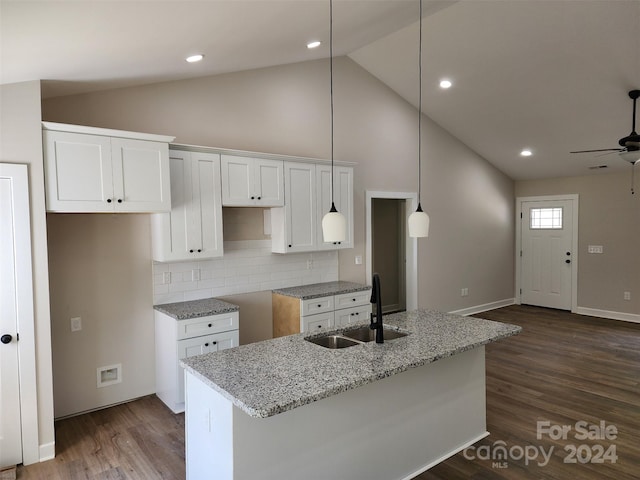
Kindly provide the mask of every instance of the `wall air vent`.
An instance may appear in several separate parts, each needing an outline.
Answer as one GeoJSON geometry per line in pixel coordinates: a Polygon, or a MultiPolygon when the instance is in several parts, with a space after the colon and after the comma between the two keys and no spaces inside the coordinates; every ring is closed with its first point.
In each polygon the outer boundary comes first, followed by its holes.
{"type": "Polygon", "coordinates": [[[604,169],[608,168],[608,165],[599,165],[595,166],[591,166],[587,168],[590,170],[593,170],[604,169]]]}

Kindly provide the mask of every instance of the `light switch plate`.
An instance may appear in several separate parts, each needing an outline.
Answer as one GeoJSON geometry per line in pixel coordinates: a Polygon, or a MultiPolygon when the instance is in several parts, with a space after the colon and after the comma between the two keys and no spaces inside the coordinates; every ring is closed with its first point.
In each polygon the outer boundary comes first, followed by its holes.
{"type": "Polygon", "coordinates": [[[71,327],[71,331],[74,332],[81,331],[82,329],[81,317],[72,317],[70,320],[71,327]]]}

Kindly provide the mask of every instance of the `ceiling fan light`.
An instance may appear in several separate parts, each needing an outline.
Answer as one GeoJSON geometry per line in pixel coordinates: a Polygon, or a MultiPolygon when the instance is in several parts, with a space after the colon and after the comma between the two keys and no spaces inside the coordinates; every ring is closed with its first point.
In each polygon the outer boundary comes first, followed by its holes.
{"type": "Polygon", "coordinates": [[[429,232],[430,220],[428,214],[423,211],[419,204],[416,211],[410,214],[408,220],[408,224],[409,236],[413,238],[428,237],[429,232]]]}
{"type": "Polygon", "coordinates": [[[630,151],[620,152],[619,155],[622,159],[634,165],[640,160],[640,150],[635,150],[637,151],[630,151]]]}

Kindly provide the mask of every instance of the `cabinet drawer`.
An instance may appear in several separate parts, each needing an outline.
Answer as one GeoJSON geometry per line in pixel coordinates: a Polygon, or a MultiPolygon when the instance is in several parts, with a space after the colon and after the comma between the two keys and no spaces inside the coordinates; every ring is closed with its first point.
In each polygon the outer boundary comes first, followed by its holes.
{"type": "Polygon", "coordinates": [[[371,306],[367,304],[346,309],[338,310],[335,313],[335,327],[341,327],[349,325],[353,323],[359,323],[368,320],[370,320],[371,306]]]}
{"type": "Polygon", "coordinates": [[[334,312],[333,311],[329,312],[305,317],[301,317],[301,332],[310,332],[315,331],[321,328],[330,327],[334,325],[334,312]]]}
{"type": "Polygon", "coordinates": [[[178,340],[196,337],[231,330],[237,330],[239,327],[239,314],[237,311],[228,313],[210,316],[178,321],[178,340]]]}
{"type": "Polygon", "coordinates": [[[326,297],[322,297],[305,300],[301,300],[301,316],[313,315],[334,310],[334,296],[328,296],[326,297]]]}
{"type": "Polygon", "coordinates": [[[335,310],[347,308],[364,305],[370,303],[371,290],[364,290],[366,291],[361,291],[337,295],[335,297],[335,310]]]}

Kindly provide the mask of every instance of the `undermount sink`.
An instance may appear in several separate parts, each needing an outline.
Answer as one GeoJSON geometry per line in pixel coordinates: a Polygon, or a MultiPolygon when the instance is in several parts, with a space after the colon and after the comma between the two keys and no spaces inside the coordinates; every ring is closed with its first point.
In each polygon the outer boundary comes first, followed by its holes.
{"type": "MultiPolygon", "coordinates": [[[[305,340],[329,349],[339,349],[354,346],[368,342],[375,341],[375,330],[370,329],[368,325],[351,329],[338,334],[333,333],[305,338],[305,340]]],[[[384,339],[385,341],[407,336],[408,334],[394,329],[384,328],[384,339]]]]}
{"type": "MultiPolygon", "coordinates": [[[[375,341],[375,336],[376,332],[366,325],[358,328],[345,331],[341,334],[344,336],[361,342],[366,342],[375,341]]],[[[388,328],[383,328],[384,341],[406,336],[409,334],[388,328]]]]}
{"type": "Polygon", "coordinates": [[[306,340],[312,343],[331,349],[338,349],[353,346],[360,344],[360,342],[338,335],[324,335],[319,337],[307,338],[306,340]]]}

